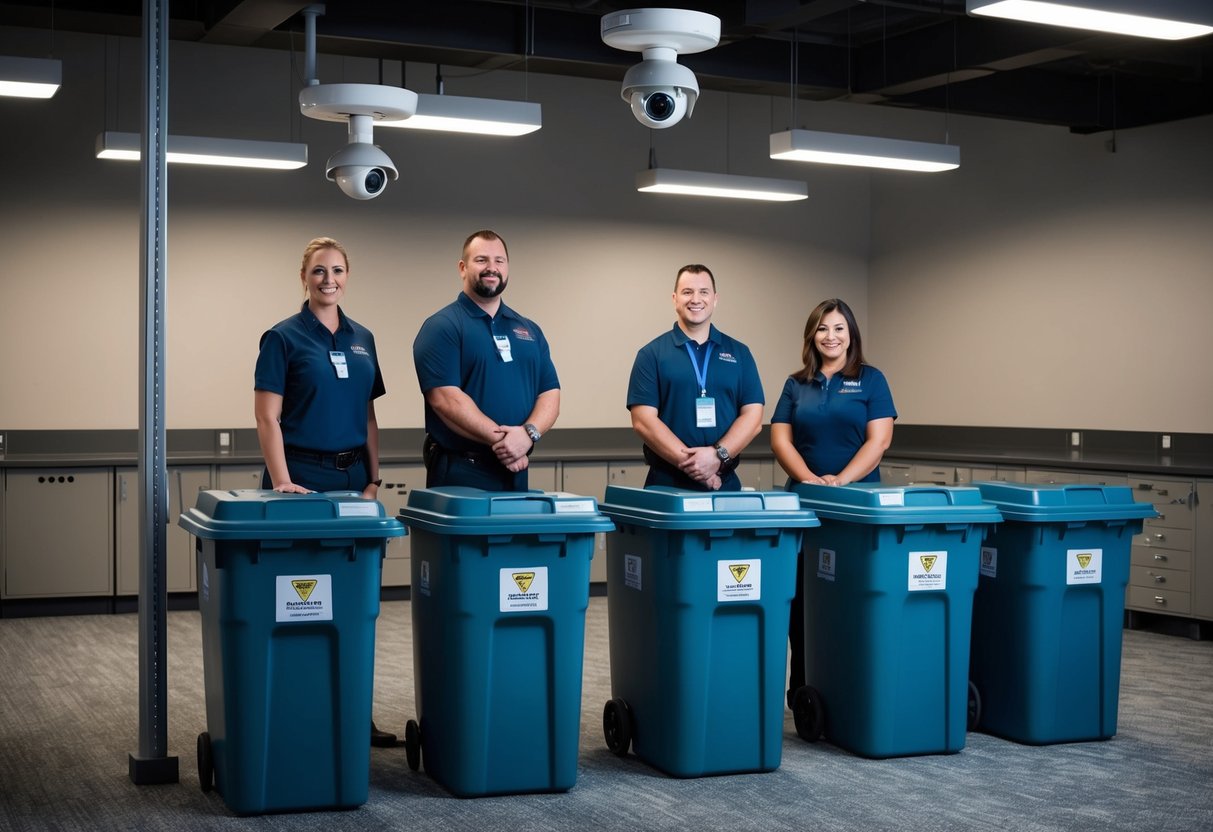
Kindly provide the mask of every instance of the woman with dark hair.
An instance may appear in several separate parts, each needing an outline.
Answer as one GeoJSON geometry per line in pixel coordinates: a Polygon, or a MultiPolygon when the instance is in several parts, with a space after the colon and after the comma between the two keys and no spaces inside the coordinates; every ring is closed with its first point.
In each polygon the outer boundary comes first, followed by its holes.
{"type": "MultiPolygon", "coordinates": [[[[861,335],[851,308],[839,298],[821,302],[809,315],[804,332],[802,356],[803,367],[788,378],[772,418],[770,435],[773,454],[788,476],[788,486],[798,482],[833,485],[880,481],[879,462],[890,444],[897,415],[887,380],[879,370],[865,363],[861,335]]],[[[803,553],[798,562],[796,592],[791,611],[789,634],[792,647],[790,693],[805,685],[803,595],[803,553]]]]}

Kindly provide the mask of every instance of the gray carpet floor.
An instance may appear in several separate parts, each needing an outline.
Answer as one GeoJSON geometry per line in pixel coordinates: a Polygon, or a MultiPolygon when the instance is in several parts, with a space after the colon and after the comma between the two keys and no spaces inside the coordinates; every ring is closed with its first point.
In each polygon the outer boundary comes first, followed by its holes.
{"type": "MultiPolygon", "coordinates": [[[[0,620],[0,830],[192,829],[307,830],[574,830],[904,830],[1138,830],[1190,832],[1213,831],[1213,643],[1141,631],[1125,631],[1118,735],[1109,741],[1033,747],[973,732],[959,754],[872,761],[854,756],[827,743],[808,744],[798,738],[787,713],[781,768],[773,772],[684,779],[670,778],[633,757],[618,759],[603,744],[600,712],[610,693],[606,599],[592,598],[587,621],[578,784],[565,794],[455,799],[425,775],[408,770],[403,748],[372,750],[369,801],[359,809],[236,818],[216,793],[198,789],[195,738],[206,726],[202,680],[200,619],[197,612],[169,613],[169,753],[180,758],[179,784],[136,787],[127,776],[128,755],[138,750],[137,620],[134,614],[0,620]]],[[[381,727],[398,731],[415,715],[409,601],[384,602],[377,631],[374,717],[381,727]]]]}

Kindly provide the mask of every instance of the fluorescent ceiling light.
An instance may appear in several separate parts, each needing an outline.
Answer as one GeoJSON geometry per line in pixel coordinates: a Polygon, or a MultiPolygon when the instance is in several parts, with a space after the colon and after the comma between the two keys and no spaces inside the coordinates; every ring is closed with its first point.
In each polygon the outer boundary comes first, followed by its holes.
{"type": "Polygon", "coordinates": [[[808,199],[807,184],[802,181],[689,171],[664,168],[652,168],[638,172],[636,180],[638,192],[665,193],[787,202],[808,199]]]}
{"type": "Polygon", "coordinates": [[[541,126],[541,106],[537,103],[447,95],[419,94],[415,113],[407,119],[376,121],[376,126],[393,127],[502,136],[519,136],[539,130],[541,126]]]}
{"type": "Polygon", "coordinates": [[[1213,32],[1213,5],[1206,0],[1057,0],[1053,2],[1038,0],[967,0],[968,14],[995,17],[1074,28],[1169,40],[1176,40],[1202,36],[1213,32]]]}
{"type": "MultiPolygon", "coordinates": [[[[169,163],[178,163],[287,170],[302,168],[307,164],[307,144],[170,135],[167,142],[166,158],[169,163]]],[[[96,157],[102,159],[139,160],[141,155],[141,136],[137,133],[106,131],[98,135],[96,143],[96,157]]]]}
{"type": "Polygon", "coordinates": [[[958,168],[960,163],[960,150],[956,145],[889,139],[867,136],[795,129],[770,135],[770,157],[776,159],[923,172],[936,172],[958,168]]]}
{"type": "Polygon", "coordinates": [[[47,99],[53,96],[61,85],[62,69],[61,60],[4,56],[0,56],[0,96],[8,96],[47,99]]]}

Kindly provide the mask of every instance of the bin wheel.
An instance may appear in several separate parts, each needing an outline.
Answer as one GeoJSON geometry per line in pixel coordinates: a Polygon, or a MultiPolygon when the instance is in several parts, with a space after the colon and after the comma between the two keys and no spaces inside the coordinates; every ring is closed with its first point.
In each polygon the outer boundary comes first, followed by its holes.
{"type": "Polygon", "coordinates": [[[632,737],[632,729],[630,709],[625,700],[617,698],[607,701],[603,713],[603,729],[607,747],[616,755],[622,757],[627,755],[632,737]]]}
{"type": "Polygon", "coordinates": [[[967,723],[966,727],[968,731],[974,731],[980,722],[982,714],[982,700],[978,688],[971,679],[968,683],[967,714],[967,723]]]}
{"type": "Polygon", "coordinates": [[[197,757],[199,781],[202,793],[206,793],[212,790],[214,782],[214,772],[211,740],[208,732],[203,732],[198,735],[197,744],[197,757]]]}
{"type": "Polygon", "coordinates": [[[418,771],[421,761],[421,736],[419,724],[414,720],[408,720],[405,727],[404,743],[407,763],[411,771],[418,771]]]}
{"type": "Polygon", "coordinates": [[[802,686],[794,692],[792,709],[796,731],[801,738],[809,742],[816,742],[822,735],[824,728],[824,709],[820,693],[817,689],[811,686],[802,686]]]}

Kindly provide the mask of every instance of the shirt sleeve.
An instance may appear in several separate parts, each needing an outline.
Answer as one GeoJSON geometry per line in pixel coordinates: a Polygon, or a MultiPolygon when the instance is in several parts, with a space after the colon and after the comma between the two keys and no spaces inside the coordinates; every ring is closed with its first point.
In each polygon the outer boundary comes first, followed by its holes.
{"type": "Polygon", "coordinates": [[[748,347],[744,347],[745,361],[742,383],[741,395],[739,399],[739,406],[744,406],[750,404],[765,404],[765,394],[756,363],[748,347]]]}
{"type": "Polygon", "coordinates": [[[539,380],[537,394],[560,388],[560,384],[554,364],[551,357],[549,344],[541,329],[532,321],[528,321],[538,335],[540,355],[539,380]]]}
{"type": "Polygon", "coordinates": [[[371,352],[374,364],[374,378],[369,398],[371,401],[385,395],[386,391],[385,385],[378,358],[374,337],[368,330],[367,337],[371,345],[371,352]]]}
{"type": "Polygon", "coordinates": [[[795,414],[796,390],[796,381],[790,376],[785,382],[770,423],[793,423],[795,414]]]}
{"type": "Polygon", "coordinates": [[[660,406],[656,352],[649,346],[645,346],[638,352],[631,373],[627,392],[626,407],[630,410],[633,406],[642,405],[656,407],[660,406]]]}
{"type": "Polygon", "coordinates": [[[284,395],[287,366],[287,351],[286,342],[281,333],[271,329],[262,334],[260,341],[259,353],[255,368],[255,378],[254,389],[284,395]]]}
{"type": "Polygon", "coordinates": [[[897,418],[897,413],[888,383],[883,373],[875,368],[869,367],[871,375],[870,383],[871,389],[868,404],[868,421],[883,418],[897,418]]]}
{"type": "Polygon", "coordinates": [[[452,386],[461,387],[460,360],[461,354],[459,332],[455,324],[439,314],[427,319],[416,336],[413,346],[413,360],[420,388],[423,394],[437,387],[452,386]]]}

